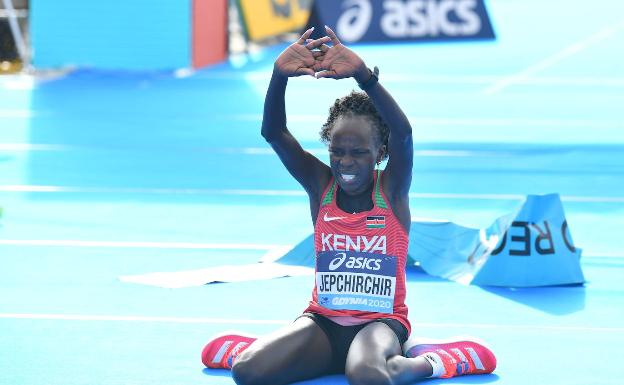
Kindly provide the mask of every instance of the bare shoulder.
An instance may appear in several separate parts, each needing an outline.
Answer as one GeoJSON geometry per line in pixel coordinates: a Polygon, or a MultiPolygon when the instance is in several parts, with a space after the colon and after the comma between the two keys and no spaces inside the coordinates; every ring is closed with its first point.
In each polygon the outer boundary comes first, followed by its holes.
{"type": "Polygon", "coordinates": [[[315,223],[323,196],[324,192],[331,180],[332,175],[329,167],[326,165],[318,170],[318,175],[316,175],[316,188],[314,189],[306,190],[309,198],[310,212],[313,224],[315,223]]]}
{"type": "Polygon", "coordinates": [[[388,200],[393,212],[406,231],[409,233],[411,221],[411,214],[409,204],[409,191],[401,186],[406,182],[398,183],[392,180],[393,176],[392,172],[388,172],[384,171],[381,176],[382,187],[384,194],[388,200]]]}

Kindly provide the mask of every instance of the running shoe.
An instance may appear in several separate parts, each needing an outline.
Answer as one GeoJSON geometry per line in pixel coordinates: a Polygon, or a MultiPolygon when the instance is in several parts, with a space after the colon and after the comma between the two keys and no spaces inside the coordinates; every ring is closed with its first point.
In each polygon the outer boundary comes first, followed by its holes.
{"type": "Polygon", "coordinates": [[[208,344],[204,348],[201,356],[203,364],[209,368],[216,368],[231,369],[234,359],[252,343],[258,338],[240,334],[234,334],[230,332],[213,336],[208,344]]]}
{"type": "Polygon", "coordinates": [[[423,341],[413,341],[417,343],[413,345],[408,345],[410,341],[406,342],[404,346],[405,356],[410,358],[432,353],[437,354],[441,359],[445,369],[445,373],[439,377],[446,378],[470,374],[486,374],[494,371],[497,363],[495,355],[483,342],[472,337],[451,341],[441,340],[425,342],[423,341]]]}

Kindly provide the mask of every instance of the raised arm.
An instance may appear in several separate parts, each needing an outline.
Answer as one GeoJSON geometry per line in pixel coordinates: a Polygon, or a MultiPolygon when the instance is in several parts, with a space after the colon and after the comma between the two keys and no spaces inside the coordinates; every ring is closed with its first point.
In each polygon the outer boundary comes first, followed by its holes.
{"type": "Polygon", "coordinates": [[[395,203],[401,201],[406,204],[411,181],[413,158],[413,143],[411,126],[406,116],[394,99],[382,85],[370,78],[373,75],[364,62],[359,56],[340,42],[336,35],[330,28],[326,26],[326,32],[331,39],[332,47],[324,45],[320,47],[322,54],[317,57],[317,63],[315,67],[317,78],[325,77],[337,79],[352,77],[362,85],[375,106],[378,112],[390,130],[389,145],[389,160],[384,172],[384,189],[395,203]]]}
{"type": "Polygon", "coordinates": [[[315,72],[313,68],[316,56],[321,56],[322,52],[313,50],[324,43],[329,41],[328,37],[310,41],[308,39],[314,29],[309,29],[294,43],[281,53],[275,63],[271,79],[265,99],[261,134],[272,147],[284,165],[290,173],[304,188],[310,197],[320,196],[323,188],[329,178],[330,172],[327,166],[311,154],[304,150],[287,128],[287,124],[285,104],[285,94],[288,78],[305,75],[315,76],[315,72]]]}

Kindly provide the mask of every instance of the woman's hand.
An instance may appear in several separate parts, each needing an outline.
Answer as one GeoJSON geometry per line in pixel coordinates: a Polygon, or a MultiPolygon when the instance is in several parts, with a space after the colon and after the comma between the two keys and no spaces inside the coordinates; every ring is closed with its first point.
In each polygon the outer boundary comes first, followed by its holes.
{"type": "Polygon", "coordinates": [[[316,49],[325,43],[330,41],[330,37],[326,36],[319,39],[313,40],[309,38],[315,28],[311,28],[304,32],[301,37],[282,52],[275,62],[274,68],[280,74],[287,77],[293,77],[305,75],[315,76],[314,65],[317,63],[316,58],[323,55],[322,51],[316,49]]]}
{"type": "Polygon", "coordinates": [[[371,75],[363,60],[355,53],[341,43],[335,33],[329,27],[325,26],[328,37],[332,44],[331,48],[324,44],[319,45],[320,54],[317,55],[316,62],[314,68],[317,78],[321,78],[325,77],[329,78],[340,79],[348,77],[353,77],[359,82],[366,82],[371,75]]]}

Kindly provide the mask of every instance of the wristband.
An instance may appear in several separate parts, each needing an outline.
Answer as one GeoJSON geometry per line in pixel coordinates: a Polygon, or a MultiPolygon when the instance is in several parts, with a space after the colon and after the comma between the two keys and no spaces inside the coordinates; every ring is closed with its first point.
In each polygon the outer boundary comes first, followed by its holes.
{"type": "Polygon", "coordinates": [[[369,79],[362,83],[358,83],[359,88],[365,91],[369,89],[375,84],[378,82],[379,76],[379,70],[377,66],[376,65],[372,71],[370,68],[368,68],[370,75],[369,79]]]}

